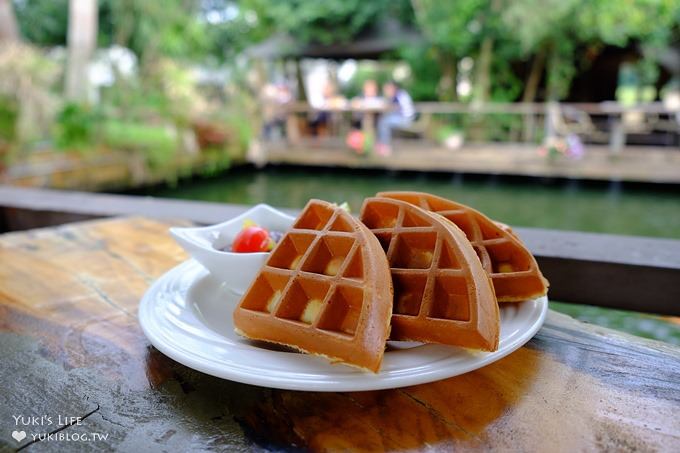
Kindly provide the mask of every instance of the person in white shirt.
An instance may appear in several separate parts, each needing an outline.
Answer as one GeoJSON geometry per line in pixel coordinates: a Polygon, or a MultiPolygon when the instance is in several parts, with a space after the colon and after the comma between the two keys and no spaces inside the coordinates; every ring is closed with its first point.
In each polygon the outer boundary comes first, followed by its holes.
{"type": "Polygon", "coordinates": [[[362,110],[365,109],[381,109],[385,107],[386,103],[385,99],[379,94],[379,88],[377,82],[373,79],[367,79],[363,84],[361,95],[352,99],[350,105],[359,111],[353,113],[351,124],[353,129],[361,130],[365,116],[362,110]]]}
{"type": "Polygon", "coordinates": [[[392,130],[396,128],[407,127],[413,122],[415,115],[415,111],[412,99],[409,94],[394,81],[390,81],[383,86],[383,93],[388,102],[392,104],[393,110],[386,113],[379,118],[377,129],[377,139],[376,152],[382,156],[389,156],[392,152],[391,146],[392,130]]]}

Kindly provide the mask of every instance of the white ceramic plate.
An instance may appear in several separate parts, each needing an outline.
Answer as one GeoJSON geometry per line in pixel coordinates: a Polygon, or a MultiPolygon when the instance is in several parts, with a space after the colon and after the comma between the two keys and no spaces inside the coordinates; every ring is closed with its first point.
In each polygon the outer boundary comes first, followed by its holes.
{"type": "Polygon", "coordinates": [[[517,349],[533,337],[543,323],[548,307],[548,299],[544,297],[516,304],[503,304],[501,310],[501,333],[499,350],[492,353],[475,352],[455,347],[404,342],[389,342],[381,370],[377,375],[339,364],[331,364],[322,358],[289,351],[274,345],[249,341],[235,334],[233,330],[232,312],[241,295],[211,275],[197,261],[189,260],[167,272],[152,285],[142,299],[139,310],[139,320],[145,334],[154,346],[169,357],[189,367],[214,376],[244,383],[275,388],[314,391],[358,391],[394,388],[424,383],[459,375],[482,367],[500,359],[517,349]]]}

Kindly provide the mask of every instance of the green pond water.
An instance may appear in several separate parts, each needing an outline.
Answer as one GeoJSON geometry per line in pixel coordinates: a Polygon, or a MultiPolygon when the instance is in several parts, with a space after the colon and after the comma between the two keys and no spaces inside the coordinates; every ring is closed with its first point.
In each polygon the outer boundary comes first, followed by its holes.
{"type": "MultiPolygon", "coordinates": [[[[240,167],[215,178],[183,182],[175,187],[161,187],[147,190],[145,194],[154,196],[242,204],[253,204],[264,202],[279,207],[302,208],[311,197],[337,202],[348,202],[353,211],[357,212],[364,198],[382,190],[413,190],[429,192],[453,199],[477,208],[493,218],[515,226],[534,227],[656,237],[680,238],[680,193],[679,189],[630,187],[617,184],[590,184],[574,181],[511,180],[504,178],[489,177],[479,178],[425,174],[278,168],[262,170],[240,167]]],[[[551,302],[551,308],[567,313],[581,320],[627,331],[638,335],[680,344],[680,327],[663,318],[601,308],[551,302]]]]}

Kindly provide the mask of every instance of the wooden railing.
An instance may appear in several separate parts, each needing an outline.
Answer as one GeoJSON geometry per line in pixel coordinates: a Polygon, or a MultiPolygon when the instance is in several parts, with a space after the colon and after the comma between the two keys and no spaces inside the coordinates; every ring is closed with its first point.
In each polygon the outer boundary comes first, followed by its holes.
{"type": "MultiPolygon", "coordinates": [[[[496,102],[479,104],[473,103],[447,102],[416,102],[415,107],[416,111],[421,113],[442,114],[475,113],[500,114],[522,114],[526,113],[545,114],[552,103],[512,103],[496,102]]],[[[599,103],[555,103],[562,108],[579,110],[594,115],[619,115],[629,112],[640,112],[650,114],[664,114],[673,115],[680,114],[680,108],[672,110],[666,107],[662,102],[642,103],[630,106],[613,101],[606,101],[599,103]]],[[[291,112],[300,113],[315,111],[321,109],[312,106],[308,103],[302,102],[292,102],[286,105],[286,109],[291,112]]],[[[345,109],[351,111],[351,106],[345,109]]]]}
{"type": "MultiPolygon", "coordinates": [[[[656,130],[680,134],[680,108],[670,109],[661,102],[643,103],[635,105],[626,105],[612,101],[597,103],[487,103],[423,102],[415,104],[415,110],[422,117],[429,118],[435,115],[493,115],[508,114],[521,116],[523,121],[521,137],[526,142],[536,142],[538,128],[543,127],[542,137],[547,138],[567,135],[572,133],[594,141],[608,143],[612,152],[619,152],[626,145],[626,138],[629,133],[649,133],[656,130]],[[608,118],[607,130],[600,130],[591,119],[596,116],[604,116],[608,118]]],[[[300,140],[300,134],[297,128],[296,116],[322,110],[341,112],[363,112],[368,119],[369,129],[374,123],[374,115],[379,113],[379,109],[371,109],[364,111],[352,107],[351,102],[347,106],[315,107],[303,102],[292,102],[282,107],[287,116],[287,139],[294,143],[300,140]]]]}
{"type": "MultiPolygon", "coordinates": [[[[550,298],[555,300],[669,315],[680,316],[680,240],[660,239],[531,228],[514,228],[536,257],[543,272],[550,281],[550,298]]],[[[48,226],[81,220],[114,216],[145,216],[155,218],[187,219],[200,224],[217,223],[236,216],[247,210],[247,206],[132,196],[85,193],[0,186],[0,232],[48,226]]]]}

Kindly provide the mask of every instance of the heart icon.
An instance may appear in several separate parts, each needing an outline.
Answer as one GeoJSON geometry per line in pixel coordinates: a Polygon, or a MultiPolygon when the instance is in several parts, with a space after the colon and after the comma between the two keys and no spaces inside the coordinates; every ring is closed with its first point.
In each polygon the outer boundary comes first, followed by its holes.
{"type": "Polygon", "coordinates": [[[26,439],[26,432],[22,430],[23,431],[14,431],[12,432],[12,436],[17,442],[21,442],[25,437],[26,439]]]}

